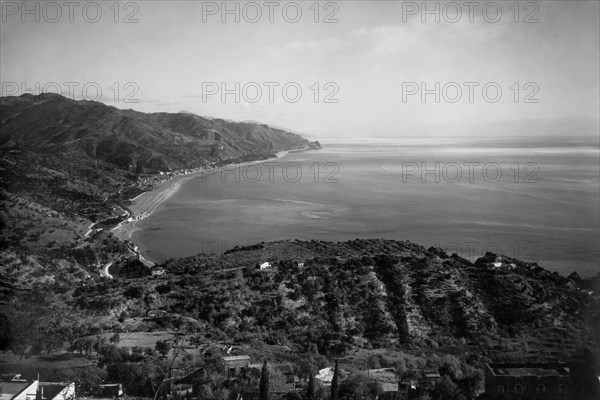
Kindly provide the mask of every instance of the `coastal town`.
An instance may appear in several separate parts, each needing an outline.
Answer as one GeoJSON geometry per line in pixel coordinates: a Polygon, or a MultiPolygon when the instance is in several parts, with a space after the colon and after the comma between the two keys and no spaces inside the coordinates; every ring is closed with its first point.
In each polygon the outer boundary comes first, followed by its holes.
{"type": "Polygon", "coordinates": [[[316,0],[310,1],[89,1],[0,0],[0,400],[600,400],[600,0],[433,1],[316,0]]]}
{"type": "MultiPolygon", "coordinates": [[[[342,383],[352,374],[336,365],[318,370],[315,376],[311,375],[307,378],[301,378],[296,375],[294,366],[290,364],[256,363],[247,355],[226,355],[220,358],[219,363],[228,382],[249,380],[252,375],[260,376],[260,382],[268,381],[267,386],[261,385],[260,390],[255,392],[247,391],[240,397],[248,399],[260,399],[266,390],[270,398],[288,398],[303,399],[336,398],[341,394],[343,399],[347,390],[342,383]]],[[[485,363],[485,387],[476,391],[477,399],[529,398],[533,399],[562,400],[570,398],[573,380],[568,367],[563,363],[485,363]]],[[[47,382],[36,380],[30,381],[22,378],[20,374],[2,374],[0,384],[4,400],[25,400],[35,398],[51,400],[71,400],[79,398],[100,399],[124,399],[129,398],[121,383],[107,383],[98,385],[96,391],[83,397],[77,395],[75,382],[47,382]]],[[[425,370],[406,378],[399,378],[396,368],[374,368],[363,371],[362,379],[367,378],[365,382],[356,382],[355,389],[360,390],[367,399],[421,399],[420,393],[424,393],[440,384],[444,379],[437,370],[425,370]]],[[[202,367],[183,375],[172,375],[166,385],[166,399],[204,399],[203,386],[208,378],[209,371],[202,367]]],[[[354,373],[354,380],[358,378],[354,373]]]]}
{"type": "MultiPolygon", "coordinates": [[[[426,248],[413,242],[387,239],[358,239],[346,241],[290,240],[257,243],[154,264],[131,238],[136,229],[187,180],[216,173],[229,161],[206,163],[200,168],[183,168],[138,176],[134,182],[123,178],[121,171],[101,170],[103,181],[119,181],[118,191],[108,186],[104,192],[86,192],[92,172],[75,179],[66,173],[62,182],[68,190],[56,190],[56,178],[41,167],[16,193],[8,192],[4,222],[12,233],[3,238],[9,249],[2,254],[3,289],[9,299],[0,312],[2,340],[2,399],[139,398],[233,400],[237,399],[334,400],[370,399],[461,400],[538,399],[597,400],[600,276],[581,277],[575,272],[565,276],[532,262],[489,252],[472,261],[437,247],[426,248]],[[41,187],[50,194],[38,196],[41,187]]],[[[18,164],[17,152],[8,153],[13,181],[18,182],[28,172],[28,163],[18,164]]]]}

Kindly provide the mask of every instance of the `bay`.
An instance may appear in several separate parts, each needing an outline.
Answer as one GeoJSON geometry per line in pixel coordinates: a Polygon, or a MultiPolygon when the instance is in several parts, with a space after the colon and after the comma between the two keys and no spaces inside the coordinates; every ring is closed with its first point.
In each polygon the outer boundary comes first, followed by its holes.
{"type": "Polygon", "coordinates": [[[468,139],[433,139],[356,143],[326,142],[322,150],[292,153],[269,163],[229,166],[214,173],[187,181],[149,217],[140,223],[134,237],[146,258],[158,262],[199,253],[222,252],[235,246],[267,241],[289,239],[342,241],[357,238],[385,238],[411,241],[428,247],[435,245],[473,260],[489,251],[537,263],[546,268],[565,274],[575,271],[587,276],[598,273],[600,252],[600,220],[599,149],[594,145],[576,141],[550,145],[532,140],[515,144],[512,140],[468,139]]]}

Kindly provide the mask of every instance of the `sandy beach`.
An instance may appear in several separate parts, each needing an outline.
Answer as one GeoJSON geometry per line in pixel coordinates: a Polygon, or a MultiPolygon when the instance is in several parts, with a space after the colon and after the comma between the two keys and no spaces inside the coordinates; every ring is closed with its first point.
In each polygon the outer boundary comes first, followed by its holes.
{"type": "Polygon", "coordinates": [[[145,192],[134,198],[128,208],[132,213],[131,217],[134,219],[130,222],[124,222],[113,229],[113,234],[122,240],[128,240],[133,241],[133,234],[139,229],[137,225],[142,220],[150,216],[162,203],[168,199],[178,191],[182,184],[191,179],[207,174],[207,172],[194,172],[194,173],[178,176],[166,181],[149,191],[145,192]]]}
{"type": "MultiPolygon", "coordinates": [[[[128,207],[131,212],[132,222],[124,221],[112,230],[113,234],[121,240],[128,240],[133,242],[141,261],[148,265],[154,264],[148,257],[149,250],[143,248],[135,240],[134,233],[140,229],[139,224],[155,212],[158,208],[162,204],[177,192],[184,183],[192,179],[198,178],[217,173],[222,169],[235,165],[243,166],[267,162],[279,159],[288,154],[288,150],[276,153],[276,157],[263,160],[259,160],[242,163],[231,164],[209,171],[199,171],[188,174],[176,176],[162,183],[151,190],[143,193],[134,198],[128,207]],[[143,254],[147,254],[145,258],[143,254]]],[[[298,149],[299,151],[306,150],[307,149],[298,149]]]]}

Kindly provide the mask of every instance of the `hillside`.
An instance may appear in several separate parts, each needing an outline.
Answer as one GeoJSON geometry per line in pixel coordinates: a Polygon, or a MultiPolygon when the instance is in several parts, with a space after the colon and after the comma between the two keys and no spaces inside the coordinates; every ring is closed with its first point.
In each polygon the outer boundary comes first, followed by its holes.
{"type": "MultiPolygon", "coordinates": [[[[583,281],[575,275],[566,278],[529,263],[502,256],[501,267],[491,267],[498,257],[491,253],[473,263],[435,248],[428,249],[407,241],[357,239],[349,242],[291,241],[264,243],[234,249],[222,255],[202,254],[161,264],[168,274],[152,278],[148,270],[135,261],[111,270],[114,280],[96,280],[66,287],[58,282],[38,284],[31,290],[11,290],[12,302],[0,308],[0,319],[6,321],[2,342],[17,354],[52,353],[67,347],[78,364],[96,354],[101,363],[91,369],[113,381],[124,382],[129,394],[151,397],[150,382],[161,382],[154,366],[168,361],[157,353],[165,340],[184,353],[176,368],[188,372],[200,367],[211,369],[212,378],[204,383],[206,390],[242,390],[234,380],[226,380],[218,361],[228,348],[236,354],[248,354],[255,363],[265,358],[275,365],[292,364],[295,373],[305,377],[315,367],[324,368],[337,358],[351,375],[345,386],[355,379],[364,379],[364,368],[392,368],[408,377],[420,378],[426,370],[439,371],[455,393],[471,398],[482,387],[483,361],[554,360],[578,362],[581,348],[595,348],[600,336],[600,297],[586,292],[589,288],[600,293],[600,277],[583,281]],[[270,269],[257,270],[258,263],[270,261],[270,269]]],[[[56,370],[58,378],[82,373],[56,370]]],[[[249,391],[257,383],[252,379],[242,384],[249,391]]],[[[449,399],[441,391],[433,399],[449,399]]],[[[425,380],[419,386],[428,394],[425,380]]],[[[11,365],[23,366],[15,359],[11,365]]],[[[25,371],[34,375],[35,367],[25,371]]]]}
{"type": "Polygon", "coordinates": [[[158,173],[210,166],[216,167],[235,161],[265,159],[280,151],[304,148],[320,148],[318,142],[310,143],[299,135],[256,123],[238,123],[216,119],[208,119],[187,113],[170,114],[162,113],[147,114],[130,110],[122,110],[92,101],[75,101],[56,94],[26,95],[0,98],[0,249],[3,262],[0,272],[3,282],[29,288],[35,283],[62,277],[61,281],[80,280],[95,273],[105,263],[131,255],[126,246],[106,231],[126,216],[128,200],[140,194],[148,185],[141,182],[160,182],[153,179],[158,173]],[[88,231],[93,223],[97,223],[93,235],[88,231]]]}
{"type": "Polygon", "coordinates": [[[408,242],[375,239],[345,242],[291,241],[258,244],[247,248],[239,248],[222,255],[205,255],[170,261],[162,265],[168,272],[166,278],[151,278],[148,270],[132,263],[110,270],[117,278],[111,282],[99,281],[72,289],[55,283],[55,301],[75,314],[102,319],[107,326],[119,325],[118,316],[125,315],[131,318],[125,330],[136,331],[186,327],[201,332],[208,338],[247,343],[258,340],[306,351],[311,343],[316,344],[321,354],[340,355],[352,347],[384,348],[452,346],[477,343],[492,349],[494,345],[517,337],[543,347],[543,342],[556,339],[564,345],[548,356],[569,358],[569,351],[581,345],[592,345],[599,332],[594,332],[592,320],[597,317],[598,298],[581,291],[581,280],[559,276],[536,265],[505,257],[501,268],[490,268],[483,257],[474,264],[457,256],[448,256],[439,249],[427,248],[408,242]],[[259,271],[255,265],[266,260],[271,261],[272,269],[259,271]],[[163,315],[158,320],[148,315],[163,315]]]}
{"type": "MultiPolygon", "coordinates": [[[[228,377],[220,362],[223,354],[248,354],[254,363],[267,359],[275,365],[291,366],[295,374],[306,377],[338,360],[349,375],[343,384],[349,399],[355,384],[372,385],[364,369],[391,368],[395,386],[398,379],[419,380],[420,393],[438,400],[472,398],[481,391],[484,360],[581,361],[583,348],[595,348],[600,342],[600,276],[585,281],[575,274],[565,277],[532,263],[489,253],[475,262],[406,241],[367,239],[339,242],[287,240],[237,247],[222,254],[208,254],[168,261],[160,266],[167,274],[155,277],[136,257],[131,244],[115,238],[110,229],[129,216],[128,200],[164,177],[159,172],[218,166],[235,161],[269,158],[277,151],[321,147],[297,135],[260,124],[207,119],[189,114],[146,114],[48,94],[0,99],[0,351],[0,373],[19,371],[32,379],[43,364],[45,379],[76,380],[83,394],[92,394],[101,381],[122,382],[130,396],[152,397],[159,392],[164,372],[173,366],[183,375],[202,367],[209,375],[202,384],[207,398],[224,399],[257,387],[257,376],[241,381],[228,377]],[[427,370],[441,375],[443,385],[428,386],[427,370]],[[113,280],[99,274],[109,265],[113,280]],[[268,261],[271,267],[261,271],[257,265],[268,261]]],[[[273,379],[284,387],[284,377],[273,379]]]]}
{"type": "MultiPolygon", "coordinates": [[[[261,337],[267,341],[305,350],[310,342],[316,343],[321,353],[328,354],[362,343],[375,347],[393,347],[405,345],[434,346],[489,340],[541,333],[540,340],[559,333],[564,340],[582,343],[595,337],[588,324],[594,316],[594,299],[577,288],[574,281],[535,265],[504,256],[501,268],[489,268],[485,257],[474,264],[457,256],[448,256],[440,249],[427,249],[413,243],[388,240],[355,240],[346,243],[293,241],[261,244],[247,248],[236,249],[221,256],[201,256],[169,262],[163,266],[170,272],[166,289],[158,292],[144,281],[132,282],[126,289],[139,288],[138,296],[130,299],[131,309],[142,313],[152,310],[164,310],[169,315],[179,315],[194,320],[215,336],[248,341],[261,337]],[[255,263],[270,260],[274,269],[265,271],[256,270],[255,263]]],[[[122,295],[118,290],[110,297],[113,302],[122,295]]]]}
{"type": "Polygon", "coordinates": [[[238,123],[215,119],[210,120],[188,113],[169,114],[165,113],[148,114],[129,110],[122,110],[92,101],[76,101],[54,94],[41,94],[37,96],[27,94],[17,97],[1,98],[0,121],[3,127],[0,136],[0,148],[4,151],[16,150],[29,151],[44,155],[61,154],[76,158],[86,158],[111,165],[123,170],[138,174],[195,167],[207,162],[241,158],[266,158],[276,152],[310,145],[307,140],[298,135],[256,123],[238,123]]]}
{"type": "Polygon", "coordinates": [[[255,160],[269,158],[279,151],[309,147],[319,148],[318,143],[310,143],[299,135],[253,123],[236,123],[217,119],[211,120],[187,113],[172,114],[162,113],[147,114],[130,110],[122,110],[92,101],[75,101],[56,94],[41,94],[37,96],[26,94],[18,97],[5,97],[0,99],[0,186],[12,194],[62,213],[81,216],[93,220],[116,215],[111,210],[116,206],[122,206],[124,200],[140,193],[131,187],[141,178],[164,172],[219,165],[240,160],[255,160]]]}

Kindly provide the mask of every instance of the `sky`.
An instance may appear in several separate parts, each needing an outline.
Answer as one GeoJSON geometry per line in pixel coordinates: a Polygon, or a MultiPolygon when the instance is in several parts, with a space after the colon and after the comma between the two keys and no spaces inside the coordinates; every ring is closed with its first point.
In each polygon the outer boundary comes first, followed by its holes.
{"type": "Polygon", "coordinates": [[[98,100],[117,107],[148,112],[184,112],[239,121],[250,120],[281,127],[316,138],[409,136],[415,132],[443,132],[452,125],[451,134],[469,131],[468,127],[520,123],[547,128],[554,121],[572,121],[590,135],[598,135],[600,50],[600,2],[582,1],[463,2],[344,1],[229,1],[158,1],[36,2],[2,1],[0,31],[0,73],[3,96],[44,91],[59,92],[76,99],[98,100]]]}

